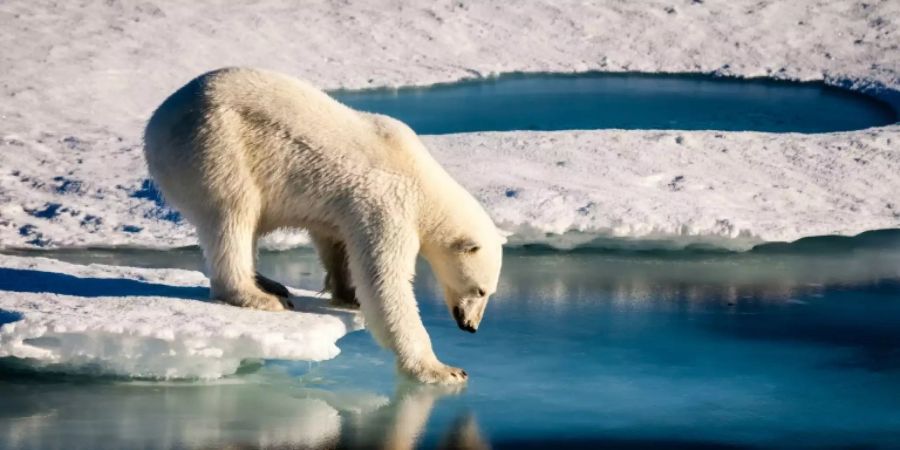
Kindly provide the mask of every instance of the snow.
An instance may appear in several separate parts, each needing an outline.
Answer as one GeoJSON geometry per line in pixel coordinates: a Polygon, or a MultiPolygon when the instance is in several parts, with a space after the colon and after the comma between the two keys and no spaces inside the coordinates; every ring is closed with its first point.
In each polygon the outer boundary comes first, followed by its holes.
{"type": "Polygon", "coordinates": [[[293,289],[294,303],[299,312],[268,312],[238,308],[209,301],[206,277],[199,272],[174,269],[149,269],[99,265],[76,265],[45,258],[0,255],[0,357],[13,357],[42,370],[166,379],[212,379],[235,373],[243,360],[277,359],[319,361],[335,357],[339,352],[335,342],[347,333],[362,328],[361,318],[354,312],[329,308],[317,293],[293,289]]]}
{"type": "MultiPolygon", "coordinates": [[[[900,2],[804,1],[685,1],[594,2],[539,0],[525,3],[448,1],[417,3],[390,0],[305,2],[302,7],[287,1],[215,4],[169,0],[88,2],[19,1],[0,2],[0,63],[4,67],[0,89],[0,247],[130,246],[167,247],[195,244],[192,229],[162,205],[147,178],[140,147],[142,125],[162,99],[192,77],[218,67],[236,65],[266,67],[303,77],[327,89],[428,84],[514,72],[681,72],[823,81],[875,95],[900,108],[900,2]]],[[[427,138],[427,143],[442,163],[483,201],[501,226],[512,232],[511,243],[544,243],[565,248],[607,240],[665,245],[706,244],[742,249],[763,241],[788,241],[819,234],[852,235],[868,229],[900,226],[897,125],[855,132],[816,135],[700,132],[596,131],[481,133],[427,138]]],[[[269,239],[269,248],[288,248],[309,242],[302,234],[282,233],[269,239]]]]}
{"type": "Polygon", "coordinates": [[[514,233],[510,238],[513,245],[540,243],[563,249],[581,246],[648,246],[678,248],[691,244],[743,250],[764,241],[792,241],[805,236],[828,235],[855,235],[868,230],[897,227],[900,222],[900,154],[897,137],[899,126],[848,133],[784,135],[767,133],[685,132],[671,131],[624,133],[617,131],[582,131],[562,133],[484,133],[429,137],[427,141],[449,171],[481,199],[501,227],[514,233]],[[504,170],[494,163],[498,160],[515,170],[504,170]]]}

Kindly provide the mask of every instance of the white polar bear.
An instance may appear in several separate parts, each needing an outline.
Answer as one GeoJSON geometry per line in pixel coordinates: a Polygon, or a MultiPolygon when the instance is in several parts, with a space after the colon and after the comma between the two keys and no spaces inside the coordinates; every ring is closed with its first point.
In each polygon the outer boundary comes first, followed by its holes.
{"type": "Polygon", "coordinates": [[[210,273],[212,296],[233,305],[270,310],[282,310],[287,292],[282,285],[255,274],[256,241],[260,236],[281,227],[307,229],[327,271],[326,286],[336,300],[359,303],[369,329],[379,343],[396,352],[399,370],[423,382],[460,383],[468,377],[465,371],[442,364],[434,354],[429,337],[419,316],[411,284],[418,252],[429,262],[445,292],[445,302],[462,330],[476,331],[490,295],[495,292],[501,267],[503,238],[478,202],[439,166],[412,130],[402,123],[386,116],[355,111],[308,84],[283,74],[251,69],[231,68],[203,74],[174,93],[154,113],[145,130],[145,154],[149,169],[165,198],[196,227],[210,273]]]}

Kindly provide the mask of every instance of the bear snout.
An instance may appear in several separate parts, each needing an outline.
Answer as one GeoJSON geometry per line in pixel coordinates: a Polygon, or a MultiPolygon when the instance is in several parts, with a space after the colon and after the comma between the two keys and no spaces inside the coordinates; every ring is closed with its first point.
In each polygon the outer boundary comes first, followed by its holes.
{"type": "Polygon", "coordinates": [[[458,327],[462,330],[472,333],[474,333],[477,331],[477,327],[472,324],[471,321],[466,320],[463,313],[462,309],[457,306],[453,308],[453,316],[457,323],[458,327]]]}

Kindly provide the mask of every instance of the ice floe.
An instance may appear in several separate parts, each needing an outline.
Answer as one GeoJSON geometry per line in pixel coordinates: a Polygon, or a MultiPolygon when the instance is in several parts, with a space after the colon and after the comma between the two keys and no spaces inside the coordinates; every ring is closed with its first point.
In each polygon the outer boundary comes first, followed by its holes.
{"type": "Polygon", "coordinates": [[[243,361],[271,359],[320,361],[335,357],[340,351],[334,343],[347,333],[362,328],[361,318],[354,312],[329,308],[325,299],[313,292],[294,289],[296,312],[265,312],[234,307],[209,301],[206,278],[199,272],[174,269],[150,269],[97,265],[74,265],[50,259],[1,255],[0,260],[0,357],[15,358],[24,363],[44,370],[166,379],[188,378],[211,379],[235,373],[243,361]]]}

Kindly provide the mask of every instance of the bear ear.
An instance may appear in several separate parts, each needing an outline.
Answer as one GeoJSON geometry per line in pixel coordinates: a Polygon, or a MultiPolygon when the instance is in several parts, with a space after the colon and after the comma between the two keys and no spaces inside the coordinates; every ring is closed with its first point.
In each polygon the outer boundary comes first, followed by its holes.
{"type": "Polygon", "coordinates": [[[473,253],[479,250],[480,246],[476,242],[469,238],[460,238],[452,243],[451,248],[455,251],[459,253],[473,253]]]}

